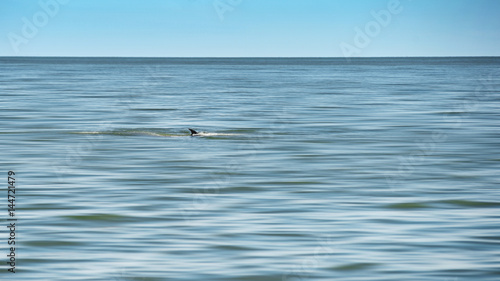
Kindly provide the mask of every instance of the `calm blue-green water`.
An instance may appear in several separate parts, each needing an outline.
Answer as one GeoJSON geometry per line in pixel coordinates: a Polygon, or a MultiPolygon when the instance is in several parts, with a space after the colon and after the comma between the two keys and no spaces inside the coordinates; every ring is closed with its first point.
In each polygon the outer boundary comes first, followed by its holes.
{"type": "Polygon", "coordinates": [[[500,58],[318,59],[181,59],[95,58],[0,58],[0,165],[3,176],[1,212],[3,225],[7,225],[6,183],[8,170],[15,170],[17,183],[16,274],[7,273],[7,228],[1,226],[1,280],[210,280],[219,281],[385,280],[429,280],[450,281],[473,280],[500,280],[500,58]],[[206,133],[196,137],[189,137],[189,127],[206,133]]]}

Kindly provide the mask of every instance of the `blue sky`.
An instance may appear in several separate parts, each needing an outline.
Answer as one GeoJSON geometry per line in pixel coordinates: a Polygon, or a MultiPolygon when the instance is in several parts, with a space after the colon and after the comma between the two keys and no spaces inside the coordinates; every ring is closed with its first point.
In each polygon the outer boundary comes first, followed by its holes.
{"type": "Polygon", "coordinates": [[[276,57],[411,56],[500,56],[500,0],[494,0],[159,0],[0,0],[0,56],[122,56],[167,57],[276,57]]]}

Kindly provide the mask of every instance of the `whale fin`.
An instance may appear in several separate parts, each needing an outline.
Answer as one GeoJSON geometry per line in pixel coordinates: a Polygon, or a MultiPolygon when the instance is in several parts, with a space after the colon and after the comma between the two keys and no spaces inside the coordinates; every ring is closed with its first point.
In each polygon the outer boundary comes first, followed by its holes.
{"type": "Polygon", "coordinates": [[[190,128],[188,128],[191,133],[191,136],[199,134],[198,133],[198,132],[190,128]]]}

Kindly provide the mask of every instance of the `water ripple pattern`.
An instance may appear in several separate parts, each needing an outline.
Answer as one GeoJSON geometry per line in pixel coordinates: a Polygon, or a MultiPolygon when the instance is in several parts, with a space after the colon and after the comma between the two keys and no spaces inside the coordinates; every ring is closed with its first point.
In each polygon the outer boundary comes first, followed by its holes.
{"type": "MultiPolygon", "coordinates": [[[[500,58],[384,58],[346,59],[197,58],[24,58],[0,58],[0,145],[2,174],[13,169],[17,177],[18,271],[14,280],[109,280],[146,281],[169,280],[262,281],[348,280],[421,281],[499,280],[500,272],[500,58]],[[188,127],[204,133],[191,137],[188,127]]],[[[6,227],[1,228],[1,280],[12,278],[6,270],[6,227]]],[[[6,202],[0,215],[5,226],[7,217],[6,202]]],[[[6,193],[6,182],[1,188],[6,193]]]]}

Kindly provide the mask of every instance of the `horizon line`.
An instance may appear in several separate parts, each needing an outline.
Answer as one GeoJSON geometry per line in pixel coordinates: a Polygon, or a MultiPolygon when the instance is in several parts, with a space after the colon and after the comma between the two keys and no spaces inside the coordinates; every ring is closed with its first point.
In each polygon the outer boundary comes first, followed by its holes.
{"type": "Polygon", "coordinates": [[[257,58],[255,59],[264,58],[293,58],[324,59],[352,59],[375,58],[500,58],[500,55],[478,55],[444,56],[384,56],[362,57],[345,57],[341,56],[339,57],[317,56],[274,56],[226,56],[228,57],[220,56],[154,56],[4,56],[0,55],[0,58],[179,58],[186,59],[190,58],[197,59],[209,58],[207,59],[226,58],[240,58],[244,59],[257,58]]]}

